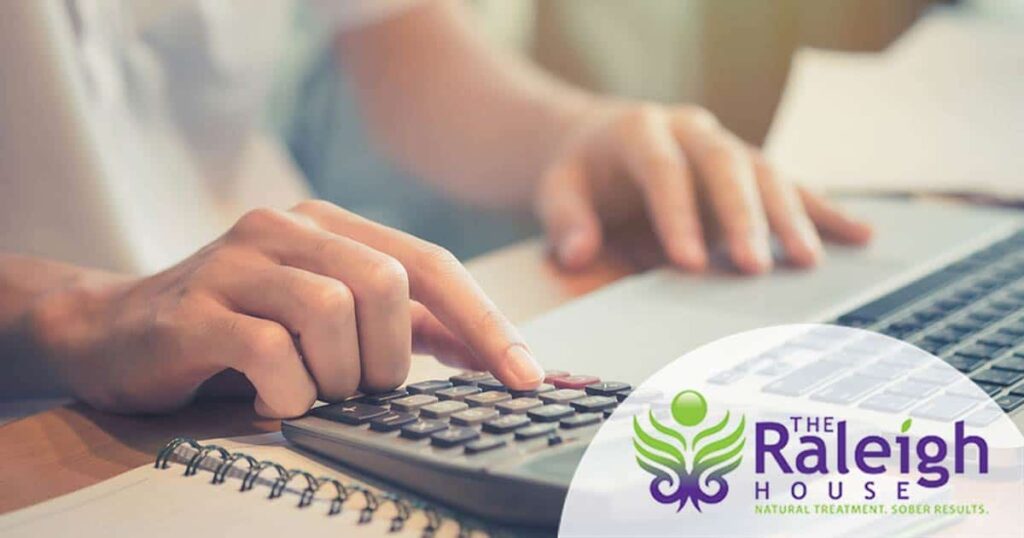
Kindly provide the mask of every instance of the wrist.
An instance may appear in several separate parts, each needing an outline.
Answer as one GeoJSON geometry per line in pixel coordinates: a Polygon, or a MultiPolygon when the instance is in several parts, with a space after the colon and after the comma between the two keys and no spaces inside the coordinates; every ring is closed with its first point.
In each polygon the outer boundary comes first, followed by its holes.
{"type": "Polygon", "coordinates": [[[108,273],[92,271],[83,271],[64,280],[59,286],[40,293],[32,303],[26,314],[26,332],[29,348],[36,359],[42,362],[50,376],[47,384],[66,394],[75,393],[74,380],[80,376],[76,373],[99,346],[104,333],[100,328],[109,317],[110,305],[115,297],[122,293],[127,283],[124,279],[108,273]]]}

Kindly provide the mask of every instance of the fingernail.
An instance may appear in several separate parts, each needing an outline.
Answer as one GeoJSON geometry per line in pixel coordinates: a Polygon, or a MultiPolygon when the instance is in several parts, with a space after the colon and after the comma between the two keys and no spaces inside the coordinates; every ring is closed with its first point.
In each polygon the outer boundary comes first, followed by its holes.
{"type": "Polygon", "coordinates": [[[580,230],[576,229],[569,232],[561,242],[558,248],[558,255],[562,264],[567,265],[571,265],[579,258],[584,247],[585,238],[584,233],[580,230]]]}
{"type": "Polygon", "coordinates": [[[816,256],[820,256],[823,252],[821,240],[813,226],[809,221],[802,221],[798,227],[798,232],[800,239],[806,247],[816,254],[816,256]]]}
{"type": "Polygon", "coordinates": [[[507,352],[507,363],[512,374],[519,382],[525,386],[536,386],[543,378],[544,374],[543,370],[531,354],[522,345],[514,345],[507,352]]]}

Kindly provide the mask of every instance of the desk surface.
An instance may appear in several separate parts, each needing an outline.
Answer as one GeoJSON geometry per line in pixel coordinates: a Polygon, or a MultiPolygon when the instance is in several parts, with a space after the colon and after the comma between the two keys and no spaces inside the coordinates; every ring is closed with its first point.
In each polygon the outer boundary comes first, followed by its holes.
{"type": "MultiPolygon", "coordinates": [[[[117,416],[97,412],[79,404],[68,405],[40,413],[0,426],[0,513],[22,508],[99,482],[148,462],[165,442],[177,435],[187,435],[199,439],[217,438],[272,431],[279,428],[278,422],[259,418],[252,412],[251,404],[242,402],[203,402],[170,416],[144,417],[117,416]]],[[[492,253],[469,262],[468,267],[484,288],[514,322],[524,321],[634,271],[635,265],[622,256],[609,255],[586,272],[568,274],[561,272],[547,259],[543,246],[538,241],[527,241],[492,253]]],[[[429,359],[414,361],[410,380],[447,375],[446,368],[429,359]]]]}

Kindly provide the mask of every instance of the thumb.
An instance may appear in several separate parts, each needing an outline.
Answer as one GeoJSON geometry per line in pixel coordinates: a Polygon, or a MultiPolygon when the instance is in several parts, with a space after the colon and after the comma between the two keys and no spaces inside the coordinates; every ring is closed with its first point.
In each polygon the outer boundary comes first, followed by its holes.
{"type": "Polygon", "coordinates": [[[600,249],[602,241],[600,221],[595,209],[582,163],[575,159],[552,167],[544,177],[537,202],[538,215],[545,229],[549,244],[559,264],[570,269],[581,269],[593,261],[600,249]]]}

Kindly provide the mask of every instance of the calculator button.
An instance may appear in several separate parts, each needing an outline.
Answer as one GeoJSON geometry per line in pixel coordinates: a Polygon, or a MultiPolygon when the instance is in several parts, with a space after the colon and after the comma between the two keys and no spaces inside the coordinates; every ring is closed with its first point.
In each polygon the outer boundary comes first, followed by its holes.
{"type": "Polygon", "coordinates": [[[528,410],[545,405],[542,400],[535,398],[517,398],[507,401],[499,403],[495,405],[496,409],[502,413],[507,414],[525,414],[528,410]]]}
{"type": "Polygon", "coordinates": [[[413,411],[423,406],[437,402],[437,398],[433,396],[425,394],[415,394],[391,401],[391,409],[399,411],[413,411]]]}
{"type": "Polygon", "coordinates": [[[506,440],[499,437],[491,437],[474,440],[465,446],[465,452],[468,454],[474,454],[498,448],[506,445],[506,440]]]}
{"type": "Polygon", "coordinates": [[[565,440],[561,436],[557,435],[550,435],[547,439],[548,446],[552,446],[560,444],[565,440]]]}
{"type": "Polygon", "coordinates": [[[467,427],[454,427],[435,433],[431,436],[431,441],[433,445],[443,447],[452,447],[470,441],[479,437],[481,434],[474,429],[467,427]]]}
{"type": "Polygon", "coordinates": [[[564,428],[574,428],[586,426],[600,422],[601,418],[601,413],[584,413],[565,418],[560,421],[560,425],[564,428]]]}
{"type": "Polygon", "coordinates": [[[413,394],[432,394],[442,389],[449,388],[453,386],[452,382],[444,380],[429,380],[408,385],[407,385],[406,390],[413,394]]]}
{"type": "Polygon", "coordinates": [[[462,400],[469,395],[481,392],[480,388],[474,385],[458,385],[453,387],[437,391],[434,395],[443,400],[462,400]]]}
{"type": "Polygon", "coordinates": [[[466,403],[454,400],[446,400],[426,405],[420,408],[420,412],[422,416],[430,418],[443,418],[468,408],[466,403]]]}
{"type": "Polygon", "coordinates": [[[417,416],[411,413],[390,411],[387,413],[370,420],[370,428],[375,431],[387,432],[396,430],[405,425],[417,421],[417,416]]]}
{"type": "Polygon", "coordinates": [[[501,402],[506,401],[511,399],[511,395],[505,392],[493,391],[489,391],[468,396],[464,400],[470,405],[476,407],[489,407],[501,402]]]}
{"type": "Polygon", "coordinates": [[[604,396],[590,396],[571,401],[570,404],[575,410],[585,413],[601,411],[611,408],[617,405],[617,401],[614,397],[604,396]]]}
{"type": "Polygon", "coordinates": [[[422,439],[436,432],[446,429],[449,425],[445,422],[440,420],[422,420],[403,426],[401,430],[401,436],[406,438],[415,439],[422,439]]]}
{"type": "Polygon", "coordinates": [[[464,410],[451,415],[451,423],[468,426],[476,425],[488,420],[496,418],[499,414],[497,410],[489,407],[476,407],[464,410]]]}
{"type": "Polygon", "coordinates": [[[582,390],[570,389],[560,389],[538,395],[540,399],[546,403],[566,403],[573,400],[585,397],[587,395],[582,390]]]}
{"type": "Polygon", "coordinates": [[[588,385],[600,383],[601,380],[597,377],[584,375],[570,375],[572,376],[561,377],[552,379],[551,383],[556,387],[562,389],[583,389],[588,385]]]}
{"type": "Polygon", "coordinates": [[[481,388],[484,391],[507,391],[507,387],[503,383],[492,377],[490,378],[481,380],[477,382],[477,386],[481,388]]]}
{"type": "Polygon", "coordinates": [[[610,381],[603,382],[595,383],[585,387],[586,394],[601,396],[613,396],[622,391],[626,391],[631,389],[631,385],[626,383],[610,381]]]}
{"type": "Polygon", "coordinates": [[[509,390],[509,393],[514,397],[529,397],[533,398],[542,393],[550,392],[556,390],[553,385],[547,383],[543,383],[535,389],[529,390],[509,390]]]}
{"type": "Polygon", "coordinates": [[[482,427],[484,431],[495,433],[507,433],[530,424],[529,419],[522,415],[505,415],[483,423],[482,427]]]}
{"type": "Polygon", "coordinates": [[[403,389],[397,389],[392,391],[378,394],[367,394],[357,399],[358,402],[374,405],[380,405],[385,404],[392,400],[409,395],[407,391],[403,389]]]}
{"type": "Polygon", "coordinates": [[[573,414],[573,409],[567,405],[557,404],[549,404],[528,411],[527,416],[532,420],[538,422],[553,422],[565,417],[573,414]]]}
{"type": "Polygon", "coordinates": [[[456,385],[475,385],[478,381],[493,378],[493,376],[488,372],[479,372],[467,371],[450,377],[449,381],[456,385]]]}
{"type": "Polygon", "coordinates": [[[535,424],[530,426],[515,430],[515,438],[518,440],[525,440],[547,435],[555,431],[556,427],[556,424],[535,424]]]}
{"type": "Polygon", "coordinates": [[[615,393],[615,398],[620,402],[622,402],[628,398],[631,394],[633,392],[631,388],[628,390],[620,391],[615,393]]]}
{"type": "Polygon", "coordinates": [[[388,413],[387,409],[367,404],[355,402],[352,402],[345,402],[322,406],[314,409],[309,413],[313,416],[347,424],[356,425],[364,424],[374,418],[388,413]]]}
{"type": "Polygon", "coordinates": [[[556,378],[566,377],[572,374],[566,371],[554,370],[549,370],[545,372],[544,383],[552,383],[552,380],[556,378]]]}

